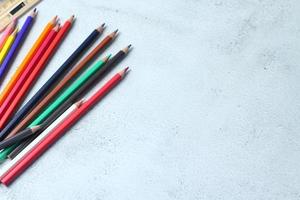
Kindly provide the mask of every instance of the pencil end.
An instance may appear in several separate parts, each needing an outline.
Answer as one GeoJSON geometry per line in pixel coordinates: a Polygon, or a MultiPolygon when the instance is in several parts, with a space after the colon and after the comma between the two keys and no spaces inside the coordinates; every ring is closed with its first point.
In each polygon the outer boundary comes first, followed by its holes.
{"type": "Polygon", "coordinates": [[[51,21],[52,24],[56,24],[58,20],[58,15],[55,15],[53,19],[51,21]]]}
{"type": "Polygon", "coordinates": [[[38,13],[36,8],[35,8],[30,15],[32,18],[35,18],[37,14],[38,13]]]}
{"type": "Polygon", "coordinates": [[[85,101],[85,99],[80,99],[82,100],[77,101],[75,104],[78,109],[85,101]]]}
{"type": "Polygon", "coordinates": [[[101,26],[96,29],[99,33],[102,33],[104,31],[105,27],[105,23],[104,22],[101,26]]]}
{"type": "Polygon", "coordinates": [[[75,19],[75,15],[74,14],[67,20],[71,23],[73,23],[75,19]]]}
{"type": "Polygon", "coordinates": [[[14,28],[16,29],[11,33],[11,36],[16,36],[17,33],[19,29],[19,27],[14,28]]]}
{"type": "Polygon", "coordinates": [[[129,67],[126,67],[126,68],[119,72],[119,74],[122,78],[128,73],[129,67]]]}
{"type": "Polygon", "coordinates": [[[110,34],[109,33],[109,37],[113,38],[114,39],[117,35],[118,33],[118,29],[117,29],[114,31],[110,34]]]}
{"type": "Polygon", "coordinates": [[[32,126],[31,131],[34,133],[41,129],[42,127],[42,125],[38,125],[33,127],[32,126]]]}
{"type": "Polygon", "coordinates": [[[59,23],[52,29],[57,32],[60,28],[60,23],[59,23]]]}
{"type": "Polygon", "coordinates": [[[127,54],[131,48],[133,46],[130,44],[122,50],[125,54],[127,54]]]}
{"type": "Polygon", "coordinates": [[[103,58],[103,62],[107,62],[111,56],[111,54],[109,54],[109,55],[103,58]]]}

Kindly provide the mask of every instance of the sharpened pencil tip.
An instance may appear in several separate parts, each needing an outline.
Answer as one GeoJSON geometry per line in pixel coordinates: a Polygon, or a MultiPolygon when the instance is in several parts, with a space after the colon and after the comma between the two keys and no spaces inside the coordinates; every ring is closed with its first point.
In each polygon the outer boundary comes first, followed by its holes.
{"type": "Polygon", "coordinates": [[[60,28],[60,23],[58,23],[53,29],[54,31],[58,31],[60,28]]]}
{"type": "Polygon", "coordinates": [[[119,72],[119,75],[123,78],[126,74],[128,71],[129,67],[126,67],[126,68],[119,72]]]}
{"type": "Polygon", "coordinates": [[[55,15],[53,19],[51,21],[52,24],[56,24],[58,19],[58,15],[55,15]]]}
{"type": "Polygon", "coordinates": [[[109,37],[113,38],[111,39],[115,38],[118,32],[118,29],[115,30],[115,31],[109,34],[109,37]]]}
{"type": "Polygon", "coordinates": [[[105,23],[104,22],[101,26],[96,29],[99,33],[102,33],[104,31],[105,27],[105,23]]]}
{"type": "Polygon", "coordinates": [[[132,45],[131,44],[129,45],[122,50],[126,55],[129,51],[132,45]]]}
{"type": "Polygon", "coordinates": [[[72,23],[73,23],[75,19],[75,15],[74,14],[69,18],[69,22],[72,23]]]}
{"type": "Polygon", "coordinates": [[[84,97],[83,99],[80,100],[75,103],[76,107],[79,108],[85,101],[84,97]]]}
{"type": "Polygon", "coordinates": [[[102,61],[107,62],[111,56],[111,54],[110,54],[102,59],[104,60],[102,61]]]}
{"type": "Polygon", "coordinates": [[[19,27],[14,28],[16,29],[11,33],[11,36],[15,36],[17,33],[19,29],[19,27]]]}
{"type": "Polygon", "coordinates": [[[38,125],[31,128],[32,133],[33,132],[35,132],[41,129],[42,127],[42,125],[38,125]]]}
{"type": "Polygon", "coordinates": [[[30,15],[33,19],[37,14],[37,9],[35,8],[30,15]]]}

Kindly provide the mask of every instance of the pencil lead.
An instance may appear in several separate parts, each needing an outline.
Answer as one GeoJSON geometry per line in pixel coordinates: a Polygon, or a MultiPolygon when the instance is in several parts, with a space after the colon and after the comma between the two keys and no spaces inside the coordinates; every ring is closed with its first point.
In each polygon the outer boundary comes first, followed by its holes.
{"type": "Polygon", "coordinates": [[[111,54],[109,54],[109,55],[103,58],[103,62],[107,62],[111,56],[111,54]]]}
{"type": "Polygon", "coordinates": [[[132,45],[131,44],[129,45],[122,50],[126,55],[129,51],[132,45]]]}
{"type": "Polygon", "coordinates": [[[104,31],[105,27],[105,23],[104,23],[99,27],[98,26],[97,31],[101,33],[104,31]]]}
{"type": "Polygon", "coordinates": [[[127,74],[129,67],[126,67],[126,68],[119,72],[119,74],[122,78],[127,74]]]}
{"type": "Polygon", "coordinates": [[[32,18],[36,17],[37,13],[37,9],[35,8],[30,15],[32,18]]]}
{"type": "Polygon", "coordinates": [[[73,15],[67,20],[71,23],[73,23],[75,19],[75,15],[73,15]]]}

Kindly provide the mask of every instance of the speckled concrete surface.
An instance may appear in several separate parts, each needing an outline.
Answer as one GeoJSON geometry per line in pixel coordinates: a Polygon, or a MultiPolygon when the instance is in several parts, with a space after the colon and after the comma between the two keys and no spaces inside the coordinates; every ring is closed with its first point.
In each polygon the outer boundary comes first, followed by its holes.
{"type": "Polygon", "coordinates": [[[44,155],[8,188],[0,186],[0,200],[41,199],[45,200],[68,199],[105,199],[109,200],[126,199],[162,199],[182,199],[279,200],[300,200],[300,143],[299,139],[300,81],[300,2],[296,0],[213,0],[209,1],[193,0],[173,0],[131,1],[113,0],[107,1],[89,0],[63,1],[45,0],[38,6],[39,14],[33,30],[8,74],[11,74],[44,25],[54,14],[58,14],[63,20],[74,13],[77,17],[74,27],[30,94],[31,96],[93,28],[103,22],[107,23],[106,34],[119,27],[121,33],[113,45],[102,54],[113,53],[130,43],[134,46],[133,52],[113,71],[115,72],[128,65],[133,69],[126,79],[44,155]]]}

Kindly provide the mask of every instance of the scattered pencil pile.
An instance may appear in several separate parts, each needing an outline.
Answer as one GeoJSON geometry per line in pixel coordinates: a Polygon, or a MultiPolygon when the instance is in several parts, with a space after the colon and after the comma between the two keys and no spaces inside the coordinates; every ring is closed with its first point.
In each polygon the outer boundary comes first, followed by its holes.
{"type": "MultiPolygon", "coordinates": [[[[97,61],[91,66],[92,61],[97,58],[102,51],[110,45],[118,34],[118,30],[109,34],[84,57],[83,55],[103,32],[105,28],[104,24],[92,31],[87,37],[33,96],[26,104],[19,109],[19,107],[43,70],[47,66],[47,62],[53,57],[57,49],[67,35],[72,26],[74,19],[73,15],[61,26],[58,22],[56,15],[45,27],[19,66],[3,89],[0,94],[0,161],[6,161],[0,172],[0,182],[8,186],[15,179],[32,163],[52,144],[87,112],[112,89],[119,83],[126,74],[128,67],[116,74],[95,93],[90,97],[86,99],[82,99],[85,94],[115,66],[128,55],[131,45],[122,49],[113,56],[108,55],[97,61]]],[[[28,17],[19,32],[16,27],[17,21],[15,20],[5,29],[0,40],[0,78],[2,80],[31,28],[37,13],[35,8],[28,17]]]]}

